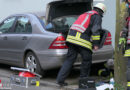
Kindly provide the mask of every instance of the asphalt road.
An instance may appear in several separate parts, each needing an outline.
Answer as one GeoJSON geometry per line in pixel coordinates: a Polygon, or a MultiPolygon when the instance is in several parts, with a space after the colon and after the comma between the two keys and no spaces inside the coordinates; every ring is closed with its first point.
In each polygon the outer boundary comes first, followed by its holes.
{"type": "MultiPolygon", "coordinates": [[[[26,88],[15,86],[11,87],[11,90],[61,90],[61,89],[56,83],[56,77],[59,70],[60,69],[56,69],[54,70],[50,70],[46,71],[46,75],[45,76],[41,78],[40,83],[40,87],[34,87],[26,88]]],[[[14,71],[9,68],[12,66],[1,64],[0,65],[0,80],[1,80],[3,84],[10,84],[10,77],[15,74],[16,74],[20,73],[18,71],[14,71]]],[[[67,88],[70,88],[70,86],[76,88],[78,88],[77,84],[78,82],[79,70],[77,69],[73,69],[70,75],[66,81],[70,84],[69,85],[67,88]]],[[[10,86],[5,88],[9,88],[9,90],[10,90],[10,86]]],[[[2,90],[1,87],[0,90],[2,90]]]]}
{"type": "MultiPolygon", "coordinates": [[[[67,83],[68,81],[69,86],[62,88],[59,87],[56,83],[56,77],[59,70],[60,69],[50,70],[46,71],[46,76],[42,77],[40,81],[40,87],[30,87],[28,88],[16,86],[13,85],[10,89],[10,87],[11,86],[6,86],[9,87],[9,89],[6,89],[6,90],[69,90],[73,90],[77,88],[78,88],[78,84],[79,76],[80,73],[79,68],[74,68],[71,72],[69,76],[66,81],[67,83]]],[[[1,64],[0,65],[0,79],[2,82],[3,83],[7,85],[8,84],[10,85],[10,77],[15,74],[16,74],[20,73],[18,71],[14,71],[9,68],[12,66],[1,64]]],[[[102,80],[100,79],[96,76],[97,74],[98,69],[101,68],[102,68],[103,65],[93,65],[92,68],[90,76],[93,77],[93,76],[97,78],[99,79],[97,80],[102,80]],[[98,66],[99,68],[96,67],[98,66]]],[[[5,90],[3,89],[0,88],[0,90],[5,90]]]]}

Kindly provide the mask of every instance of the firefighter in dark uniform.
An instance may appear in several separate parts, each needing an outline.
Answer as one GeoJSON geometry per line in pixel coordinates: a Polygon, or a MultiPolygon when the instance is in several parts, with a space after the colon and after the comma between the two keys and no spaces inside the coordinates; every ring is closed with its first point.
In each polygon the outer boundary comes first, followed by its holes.
{"type": "Polygon", "coordinates": [[[127,67],[126,73],[127,85],[127,90],[130,90],[130,0],[126,0],[126,6],[128,9],[128,15],[129,15],[126,19],[126,24],[122,31],[120,33],[121,38],[119,40],[119,44],[121,47],[121,43],[123,48],[124,57],[127,57],[128,58],[127,67]]]}
{"type": "Polygon", "coordinates": [[[92,60],[92,46],[94,50],[98,50],[99,46],[100,37],[100,33],[102,20],[103,15],[106,11],[106,7],[103,3],[99,3],[95,5],[93,10],[86,12],[80,15],[76,21],[75,21],[71,27],[67,36],[66,42],[67,42],[68,47],[68,51],[66,60],[65,60],[63,65],[58,74],[57,79],[57,84],[59,84],[61,86],[65,86],[68,84],[64,82],[67,77],[69,74],[72,68],[72,66],[76,60],[78,53],[80,54],[83,60],[82,61],[80,72],[80,78],[87,77],[88,77],[90,71],[92,60]]]}
{"type": "Polygon", "coordinates": [[[119,39],[119,45],[121,45],[122,44],[123,46],[124,57],[127,57],[128,58],[128,62],[127,62],[127,71],[126,71],[127,78],[126,79],[127,79],[127,87],[128,87],[127,90],[130,90],[130,24],[129,23],[130,22],[130,17],[127,18],[127,24],[126,27],[121,31],[120,36],[122,37],[119,39]],[[125,52],[124,49],[125,49],[125,52]],[[123,44],[122,43],[123,43],[123,44]]]}

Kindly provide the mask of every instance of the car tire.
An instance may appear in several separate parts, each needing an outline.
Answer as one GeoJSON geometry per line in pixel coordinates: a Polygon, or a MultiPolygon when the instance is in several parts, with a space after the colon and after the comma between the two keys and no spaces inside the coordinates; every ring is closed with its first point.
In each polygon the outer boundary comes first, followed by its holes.
{"type": "Polygon", "coordinates": [[[31,72],[34,72],[41,75],[44,75],[44,71],[42,70],[38,59],[34,53],[30,52],[29,51],[26,55],[25,60],[25,68],[29,69],[31,72]]]}

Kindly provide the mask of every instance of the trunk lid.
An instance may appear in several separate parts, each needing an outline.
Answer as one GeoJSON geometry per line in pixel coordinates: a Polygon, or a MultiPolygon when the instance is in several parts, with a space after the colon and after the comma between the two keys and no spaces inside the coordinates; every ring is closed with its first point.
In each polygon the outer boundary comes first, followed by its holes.
{"type": "Polygon", "coordinates": [[[91,2],[92,4],[92,0],[53,0],[52,2],[48,3],[46,13],[46,24],[52,23],[54,27],[52,30],[47,30],[49,31],[57,33],[62,33],[66,38],[66,36],[71,25],[72,25],[79,15],[92,9],[91,4],[92,6],[91,2]]]}
{"type": "Polygon", "coordinates": [[[58,17],[66,16],[71,15],[79,15],[91,9],[91,6],[92,0],[55,0],[51,2],[47,5],[46,16],[46,20],[47,22],[45,23],[48,23],[52,21],[54,19],[58,17]]]}

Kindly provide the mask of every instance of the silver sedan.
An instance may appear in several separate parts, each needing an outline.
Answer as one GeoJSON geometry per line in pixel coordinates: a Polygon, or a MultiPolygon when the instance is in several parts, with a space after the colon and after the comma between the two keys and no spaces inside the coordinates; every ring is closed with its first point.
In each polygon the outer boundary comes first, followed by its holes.
{"type": "MultiPolygon", "coordinates": [[[[66,33],[54,30],[46,30],[46,27],[43,21],[33,14],[17,14],[8,17],[0,23],[0,63],[2,63],[20,67],[24,67],[29,69],[33,72],[42,73],[43,71],[41,70],[46,70],[60,67],[65,59],[65,58],[67,51],[67,47],[65,43],[65,41],[66,33]]],[[[103,62],[111,58],[112,58],[113,53],[113,49],[111,43],[111,36],[110,32],[104,30],[104,31],[102,32],[107,33],[107,37],[103,36],[104,38],[105,39],[101,41],[103,45],[102,48],[95,52],[94,50],[93,59],[93,63],[96,63],[103,62]]],[[[80,59],[81,61],[80,54],[75,65],[80,65],[80,59]]],[[[59,20],[60,19],[56,19],[54,22],[57,20],[59,20]]]]}

